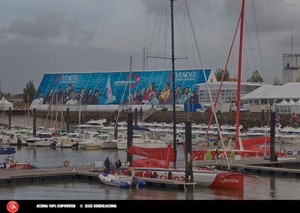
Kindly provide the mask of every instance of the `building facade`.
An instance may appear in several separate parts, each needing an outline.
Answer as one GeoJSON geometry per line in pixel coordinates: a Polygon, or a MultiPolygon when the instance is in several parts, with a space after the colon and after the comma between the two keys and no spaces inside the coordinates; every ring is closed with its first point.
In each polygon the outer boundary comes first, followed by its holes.
{"type": "Polygon", "coordinates": [[[284,84],[290,82],[299,82],[300,80],[300,54],[283,54],[283,68],[282,83],[284,84]]]}

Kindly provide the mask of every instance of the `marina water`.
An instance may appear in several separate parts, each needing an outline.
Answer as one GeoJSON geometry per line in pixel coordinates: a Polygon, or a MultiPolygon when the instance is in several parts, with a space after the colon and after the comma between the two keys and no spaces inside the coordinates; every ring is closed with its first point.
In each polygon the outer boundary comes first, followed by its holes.
{"type": "MultiPolygon", "coordinates": [[[[300,179],[296,177],[276,175],[263,175],[259,174],[256,178],[245,182],[245,191],[224,189],[212,189],[204,187],[197,187],[191,192],[186,192],[182,189],[163,188],[150,186],[138,189],[124,189],[105,185],[100,183],[100,181],[90,180],[57,180],[42,182],[24,183],[4,185],[0,185],[0,190],[1,200],[96,200],[300,200],[300,179]]],[[[69,148],[62,149],[58,148],[42,147],[19,147],[15,155],[16,159],[20,161],[25,161],[36,167],[62,167],[65,160],[69,161],[70,166],[77,166],[88,165],[92,166],[95,161],[104,161],[108,155],[112,161],[119,159],[125,162],[127,154],[125,150],[73,150],[69,148]]],[[[28,118],[25,115],[22,119],[17,115],[18,119],[12,118],[12,124],[19,125],[26,123],[28,118]]],[[[184,160],[182,146],[178,146],[178,160],[184,160]]],[[[38,119],[39,125],[44,125],[44,119],[38,119]]]]}

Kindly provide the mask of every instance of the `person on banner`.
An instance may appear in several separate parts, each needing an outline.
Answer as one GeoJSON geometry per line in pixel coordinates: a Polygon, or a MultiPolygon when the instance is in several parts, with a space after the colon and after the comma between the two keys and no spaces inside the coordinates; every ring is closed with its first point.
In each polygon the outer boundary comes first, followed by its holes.
{"type": "Polygon", "coordinates": [[[219,158],[219,152],[218,147],[215,152],[215,161],[218,162],[219,158]]]}

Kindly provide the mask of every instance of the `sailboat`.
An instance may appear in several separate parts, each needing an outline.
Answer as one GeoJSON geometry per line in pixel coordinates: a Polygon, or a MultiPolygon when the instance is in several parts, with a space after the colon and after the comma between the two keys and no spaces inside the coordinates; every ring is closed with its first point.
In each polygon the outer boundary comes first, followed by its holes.
{"type": "Polygon", "coordinates": [[[108,104],[113,102],[117,99],[116,98],[113,94],[111,88],[110,76],[108,76],[106,87],[106,103],[108,104]]]}
{"type": "MultiPolygon", "coordinates": [[[[204,147],[203,145],[201,149],[196,150],[195,148],[192,152],[192,160],[208,160],[230,156],[234,156],[237,155],[246,157],[253,156],[261,156],[265,154],[267,147],[262,148],[258,146],[265,145],[270,142],[270,137],[266,135],[259,137],[253,138],[241,139],[240,134],[240,126],[239,122],[240,118],[240,100],[241,82],[242,60],[243,38],[244,18],[245,4],[245,0],[242,0],[242,4],[241,11],[239,19],[240,29],[239,54],[238,65],[238,76],[237,87],[236,110],[236,120],[235,129],[236,127],[235,136],[235,147],[231,149],[230,145],[232,145],[231,140],[229,141],[229,145],[227,149],[224,146],[222,150],[203,149],[204,147]]],[[[219,89],[215,103],[212,107],[212,111],[208,127],[210,125],[215,111],[216,105],[220,91],[219,89]]],[[[280,156],[284,153],[279,152],[275,152],[276,155],[280,156]]],[[[220,89],[223,83],[223,78],[220,85],[220,89]]],[[[220,133],[218,137],[222,138],[220,133]]],[[[227,70],[227,66],[226,64],[225,71],[227,70]]],[[[214,120],[217,120],[216,115],[214,120]]],[[[207,128],[207,132],[210,130],[207,128]]],[[[224,71],[223,77],[225,75],[224,71]]]]}
{"type": "MultiPolygon", "coordinates": [[[[175,95],[174,93],[173,108],[173,138],[174,140],[173,147],[169,146],[165,148],[145,148],[137,147],[133,146],[129,147],[128,153],[132,155],[137,155],[146,157],[133,160],[132,166],[136,169],[132,170],[133,176],[141,177],[145,177],[155,179],[167,179],[186,182],[186,175],[185,168],[177,167],[176,162],[176,126],[175,95]],[[172,161],[173,163],[173,168],[170,167],[172,161]]],[[[243,174],[245,173],[231,171],[228,161],[228,170],[220,170],[213,167],[193,167],[193,180],[196,184],[196,186],[201,186],[215,188],[220,188],[244,190],[244,178],[250,174],[243,174]]],[[[173,92],[175,92],[175,69],[174,58],[175,60],[174,51],[174,34],[172,29],[172,54],[173,92]]],[[[175,0],[170,0],[171,4],[171,11],[173,8],[173,1],[175,0]]],[[[213,110],[214,114],[216,118],[216,115],[214,109],[213,110]]],[[[171,19],[172,24],[174,19],[171,19]]],[[[170,14],[173,15],[173,11],[170,14]]],[[[254,175],[249,176],[255,177],[254,175]]]]}

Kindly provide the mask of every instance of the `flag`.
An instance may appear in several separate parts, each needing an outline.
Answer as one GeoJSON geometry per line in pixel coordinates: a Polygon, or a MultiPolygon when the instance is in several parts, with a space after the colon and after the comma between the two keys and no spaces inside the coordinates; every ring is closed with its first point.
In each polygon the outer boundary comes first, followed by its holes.
{"type": "Polygon", "coordinates": [[[279,113],[275,113],[275,121],[278,122],[279,122],[280,118],[281,117],[277,114],[279,113]]]}
{"type": "Polygon", "coordinates": [[[299,116],[294,112],[292,112],[291,117],[292,121],[297,122],[299,121],[299,116]]]}

